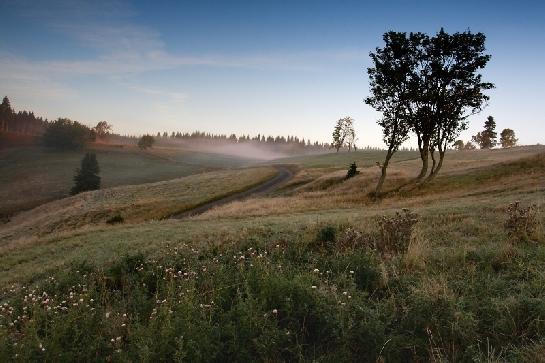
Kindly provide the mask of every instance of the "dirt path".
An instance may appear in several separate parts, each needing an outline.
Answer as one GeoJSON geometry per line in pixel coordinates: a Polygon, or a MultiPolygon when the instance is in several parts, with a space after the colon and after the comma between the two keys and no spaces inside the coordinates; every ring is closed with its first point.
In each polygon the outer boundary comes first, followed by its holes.
{"type": "Polygon", "coordinates": [[[215,207],[223,205],[231,202],[245,199],[251,196],[263,195],[272,191],[273,191],[289,180],[293,177],[293,172],[289,167],[281,165],[276,165],[275,168],[279,171],[277,175],[263,183],[241,192],[230,195],[218,200],[211,201],[194,208],[172,216],[169,218],[178,219],[182,219],[201,214],[215,207]]]}

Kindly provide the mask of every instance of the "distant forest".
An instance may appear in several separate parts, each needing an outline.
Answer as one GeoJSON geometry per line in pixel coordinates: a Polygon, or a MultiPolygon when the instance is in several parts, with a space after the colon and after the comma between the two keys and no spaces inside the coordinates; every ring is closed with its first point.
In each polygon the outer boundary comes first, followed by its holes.
{"type": "MultiPolygon", "coordinates": [[[[236,135],[214,134],[200,131],[184,132],[165,132],[154,135],[156,146],[172,146],[199,147],[214,146],[219,147],[237,145],[255,145],[267,150],[291,154],[298,153],[311,153],[328,152],[331,147],[330,143],[324,143],[294,136],[268,136],[260,134],[255,136],[245,135],[236,135]]],[[[42,137],[48,128],[62,120],[50,121],[44,118],[35,116],[32,111],[16,111],[12,108],[8,97],[4,97],[0,107],[0,133],[9,133],[37,137],[42,137]]],[[[69,122],[78,127],[85,127],[93,135],[86,140],[90,142],[97,142],[126,145],[136,145],[142,135],[122,135],[111,132],[111,125],[106,124],[109,128],[107,133],[98,132],[97,127],[90,127],[65,119],[61,119],[69,122]]],[[[378,148],[367,146],[365,150],[381,150],[378,148]]]]}

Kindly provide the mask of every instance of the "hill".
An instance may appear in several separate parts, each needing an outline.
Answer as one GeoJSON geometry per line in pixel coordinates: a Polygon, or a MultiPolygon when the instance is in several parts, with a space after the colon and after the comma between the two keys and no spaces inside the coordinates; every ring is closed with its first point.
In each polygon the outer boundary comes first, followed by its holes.
{"type": "Polygon", "coordinates": [[[73,183],[73,175],[86,151],[90,151],[96,153],[101,171],[102,186],[106,188],[123,185],[130,185],[168,180],[215,169],[253,164],[254,159],[188,151],[178,148],[155,148],[150,151],[142,151],[134,146],[114,146],[93,144],[87,150],[75,151],[56,151],[37,146],[10,148],[0,150],[0,197],[2,201],[0,208],[0,215],[10,215],[17,212],[30,209],[46,202],[68,196],[73,183]]]}
{"type": "MultiPolygon", "coordinates": [[[[121,360],[149,360],[185,358],[192,361],[246,360],[252,357],[268,361],[318,360],[365,361],[538,361],[545,350],[545,298],[542,266],[545,262],[545,239],[542,228],[545,218],[543,209],[524,209],[534,203],[542,207],[545,200],[545,150],[542,146],[505,150],[450,152],[441,176],[424,187],[390,195],[378,203],[366,196],[379,174],[371,160],[353,179],[342,181],[350,154],[317,166],[315,156],[299,159],[299,172],[289,184],[268,196],[231,203],[190,219],[142,221],[136,212],[134,222],[112,226],[100,223],[91,227],[71,226],[59,234],[39,234],[1,245],[0,253],[2,300],[7,303],[0,315],[0,357],[30,359],[34,357],[89,360],[97,354],[121,360]],[[536,228],[526,237],[507,226],[531,214],[536,228]],[[36,336],[47,350],[39,351],[25,347],[36,346],[36,336]],[[518,210],[509,204],[519,200],[518,210]]],[[[179,182],[194,190],[225,190],[239,178],[221,170],[225,178],[211,177],[216,172],[150,185],[149,196],[165,193],[179,182]],[[215,186],[203,186],[203,177],[215,186]]],[[[401,159],[392,164],[390,188],[412,177],[419,160],[401,159]]],[[[245,169],[251,179],[269,172],[267,168],[245,169]]],[[[108,204],[96,194],[89,194],[98,211],[108,204]]],[[[31,217],[25,228],[42,228],[38,218],[31,217]]],[[[130,194],[130,188],[120,187],[103,193],[130,194]]],[[[60,214],[79,216],[77,208],[67,208],[60,214]]]]}

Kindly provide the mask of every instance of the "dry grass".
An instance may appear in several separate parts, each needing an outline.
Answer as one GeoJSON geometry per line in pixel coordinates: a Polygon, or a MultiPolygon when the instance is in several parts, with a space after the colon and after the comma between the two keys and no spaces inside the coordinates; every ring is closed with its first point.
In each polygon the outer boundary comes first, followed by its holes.
{"type": "Polygon", "coordinates": [[[276,171],[273,167],[261,167],[245,169],[204,173],[168,181],[155,183],[113,188],[84,193],[71,197],[45,204],[30,211],[21,213],[13,218],[9,223],[2,226],[0,230],[0,244],[34,235],[39,236],[67,230],[72,230],[92,225],[102,224],[115,215],[121,215],[127,223],[137,223],[152,219],[159,219],[175,213],[189,209],[208,201],[243,190],[260,183],[275,175],[276,171]]]}
{"type": "MultiPolygon", "coordinates": [[[[494,151],[483,151],[484,155],[479,155],[480,151],[456,153],[445,162],[445,171],[436,180],[422,188],[407,193],[393,195],[383,200],[378,205],[367,196],[373,189],[379,176],[378,167],[363,168],[358,176],[343,181],[345,170],[335,171],[327,170],[313,180],[299,186],[276,198],[258,198],[229,204],[212,210],[198,217],[199,219],[240,218],[251,216],[277,215],[329,209],[352,208],[365,205],[372,209],[409,207],[414,208],[436,203],[440,204],[446,201],[467,199],[476,201],[493,199],[503,195],[505,200],[510,196],[525,195],[544,192],[543,181],[545,177],[545,154],[535,152],[542,149],[521,148],[520,152],[514,150],[509,154],[502,150],[494,151]],[[458,158],[472,160],[475,164],[463,162],[458,158]],[[479,169],[473,165],[482,165],[479,169]]],[[[392,164],[384,187],[386,191],[411,179],[418,167],[406,162],[392,164]]],[[[300,180],[308,178],[306,173],[300,180]]]]}

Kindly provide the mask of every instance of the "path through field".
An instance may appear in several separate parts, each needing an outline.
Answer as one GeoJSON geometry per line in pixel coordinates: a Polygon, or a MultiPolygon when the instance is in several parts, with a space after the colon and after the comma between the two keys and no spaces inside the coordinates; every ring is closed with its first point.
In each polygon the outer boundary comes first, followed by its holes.
{"type": "Polygon", "coordinates": [[[177,214],[171,216],[172,219],[182,219],[201,214],[215,207],[223,205],[231,202],[245,199],[251,196],[262,195],[273,191],[289,180],[293,177],[293,172],[289,167],[282,165],[278,165],[274,167],[279,171],[277,175],[265,182],[261,184],[244,191],[230,195],[226,197],[206,203],[187,211],[177,214]]]}

